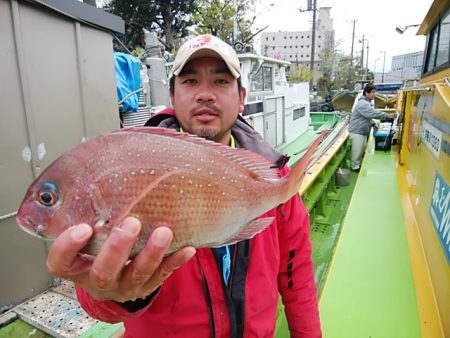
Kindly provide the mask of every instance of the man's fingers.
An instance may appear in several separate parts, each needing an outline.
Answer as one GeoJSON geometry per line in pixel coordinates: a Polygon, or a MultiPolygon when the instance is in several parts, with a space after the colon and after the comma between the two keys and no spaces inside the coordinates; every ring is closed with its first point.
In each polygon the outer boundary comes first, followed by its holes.
{"type": "Polygon", "coordinates": [[[121,227],[113,229],[96,258],[92,266],[90,277],[91,282],[100,290],[106,290],[116,283],[119,275],[129,257],[131,250],[135,243],[141,228],[141,224],[139,220],[132,217],[128,217],[124,221],[121,227]]]}
{"type": "Polygon", "coordinates": [[[144,288],[148,294],[152,292],[157,288],[176,270],[181,267],[185,264],[194,256],[196,252],[195,248],[191,247],[185,247],[176,252],[170,256],[165,258],[160,265],[154,275],[152,279],[148,281],[144,288]]]}
{"type": "Polygon", "coordinates": [[[168,227],[160,226],[153,231],[146,246],[134,259],[129,271],[129,276],[132,282],[135,286],[142,285],[153,275],[161,263],[167,250],[170,246],[173,237],[173,233],[168,227]]]}
{"type": "MultiPolygon", "coordinates": [[[[82,262],[77,262],[81,259],[78,255],[79,251],[85,246],[92,235],[92,228],[87,224],[80,224],[72,227],[61,234],[55,241],[50,250],[47,260],[47,268],[50,273],[55,276],[67,279],[73,278],[73,272],[72,270],[74,265],[83,265],[82,262]]],[[[78,266],[77,270],[79,270],[78,266]]]]}

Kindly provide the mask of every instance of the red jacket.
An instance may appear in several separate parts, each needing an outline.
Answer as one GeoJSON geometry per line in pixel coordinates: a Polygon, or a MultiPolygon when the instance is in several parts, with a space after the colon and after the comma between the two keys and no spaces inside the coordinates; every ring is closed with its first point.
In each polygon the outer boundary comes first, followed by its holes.
{"type": "MultiPolygon", "coordinates": [[[[93,317],[106,322],[124,322],[126,329],[125,337],[213,337],[217,338],[234,337],[253,337],[258,338],[274,336],[279,292],[282,296],[292,338],[302,337],[315,338],[321,337],[321,332],[317,300],[317,292],[311,255],[312,250],[310,238],[309,216],[305,207],[297,194],[283,205],[266,213],[264,217],[271,216],[275,217],[274,223],[252,239],[237,243],[235,247],[231,281],[229,288],[225,286],[214,249],[198,249],[192,260],[172,274],[164,283],[159,292],[149,304],[145,303],[130,307],[110,301],[96,301],[83,289],[77,286],[77,295],[82,306],[93,317]]],[[[243,121],[238,120],[238,126],[247,136],[240,136],[241,130],[233,130],[233,134],[241,146],[248,148],[245,141],[251,131],[247,131],[243,121]]],[[[151,124],[161,125],[161,120],[158,116],[151,124]]],[[[289,170],[285,165],[281,170],[281,175],[285,175],[289,170]]],[[[164,118],[164,125],[173,120],[164,118]]],[[[267,155],[267,149],[259,151],[267,155]]],[[[258,136],[252,134],[251,139],[258,136]]],[[[278,158],[284,162],[286,158],[278,158]]],[[[272,157],[276,152],[270,152],[272,157]]]]}

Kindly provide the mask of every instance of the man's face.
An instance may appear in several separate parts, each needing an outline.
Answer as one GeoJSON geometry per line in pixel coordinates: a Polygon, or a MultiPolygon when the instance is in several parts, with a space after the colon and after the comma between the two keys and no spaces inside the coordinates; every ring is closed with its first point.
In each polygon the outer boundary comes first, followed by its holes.
{"type": "Polygon", "coordinates": [[[366,96],[370,101],[374,100],[376,94],[376,90],[374,88],[372,91],[367,93],[366,96]]]}
{"type": "Polygon", "coordinates": [[[229,71],[225,63],[219,59],[205,57],[195,59],[187,63],[180,74],[175,77],[175,82],[174,91],[171,95],[172,104],[178,119],[184,131],[204,137],[211,140],[225,144],[229,144],[231,132],[231,128],[239,113],[244,110],[245,94],[244,89],[239,96],[238,82],[229,71]]]}

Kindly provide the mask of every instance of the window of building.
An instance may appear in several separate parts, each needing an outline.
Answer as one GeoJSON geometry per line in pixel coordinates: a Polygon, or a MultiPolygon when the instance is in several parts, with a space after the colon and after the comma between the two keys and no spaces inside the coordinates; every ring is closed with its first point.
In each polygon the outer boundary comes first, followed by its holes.
{"type": "Polygon", "coordinates": [[[310,48],[310,45],[305,46],[308,48],[310,48]]]}
{"type": "Polygon", "coordinates": [[[268,37],[266,37],[266,41],[268,41],[268,37]]]}
{"type": "Polygon", "coordinates": [[[318,45],[318,48],[321,48],[321,45],[318,45]]]}
{"type": "Polygon", "coordinates": [[[288,37],[291,39],[292,39],[292,36],[288,37]]]}
{"type": "Polygon", "coordinates": [[[284,46],[285,50],[287,47],[288,46],[284,46]]]}
{"type": "Polygon", "coordinates": [[[287,39],[286,35],[285,37],[284,35],[284,39],[287,39]]]}
{"type": "Polygon", "coordinates": [[[305,36],[301,36],[302,40],[304,37],[305,36]]]}
{"type": "Polygon", "coordinates": [[[275,41],[275,37],[273,37],[273,41],[275,41]]]}
{"type": "Polygon", "coordinates": [[[298,39],[298,36],[295,36],[295,39],[298,39]]]}
{"type": "Polygon", "coordinates": [[[318,37],[320,40],[321,36],[321,35],[319,35],[318,37]]]}
{"type": "Polygon", "coordinates": [[[301,48],[304,48],[304,45],[301,45],[301,48]]]}
{"type": "Polygon", "coordinates": [[[310,37],[308,34],[307,38],[309,39],[310,37]]]}

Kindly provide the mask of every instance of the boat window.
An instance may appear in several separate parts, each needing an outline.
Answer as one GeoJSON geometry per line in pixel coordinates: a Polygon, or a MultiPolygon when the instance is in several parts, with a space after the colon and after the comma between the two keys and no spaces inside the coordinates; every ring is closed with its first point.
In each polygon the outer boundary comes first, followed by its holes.
{"type": "Polygon", "coordinates": [[[435,27],[430,33],[429,45],[428,46],[427,61],[425,69],[425,72],[429,72],[429,71],[433,70],[434,66],[435,57],[437,46],[437,28],[435,27]]]}
{"type": "Polygon", "coordinates": [[[438,41],[437,48],[436,63],[436,67],[441,65],[449,61],[449,53],[450,31],[450,16],[448,12],[447,14],[442,20],[440,24],[439,40],[438,41]]]}
{"type": "Polygon", "coordinates": [[[264,90],[267,91],[272,91],[272,68],[270,67],[263,67],[264,85],[264,90]]]}
{"type": "Polygon", "coordinates": [[[251,89],[251,91],[255,92],[260,91],[272,91],[273,86],[272,85],[272,77],[273,79],[272,71],[272,67],[271,67],[264,66],[259,69],[257,73],[251,75],[250,85],[251,89]]]}
{"type": "Polygon", "coordinates": [[[297,119],[302,117],[305,116],[306,112],[306,111],[305,107],[299,107],[301,108],[294,109],[293,112],[293,120],[297,120],[297,119]]]}

